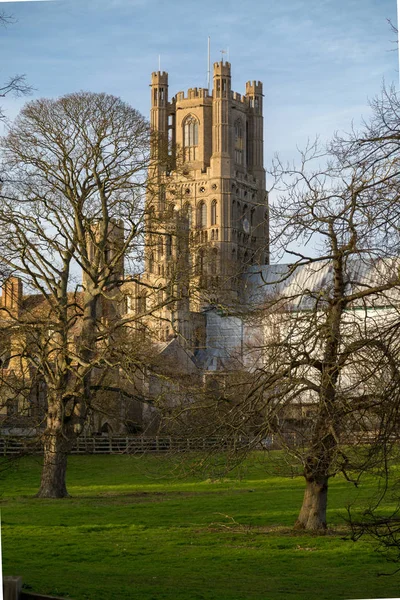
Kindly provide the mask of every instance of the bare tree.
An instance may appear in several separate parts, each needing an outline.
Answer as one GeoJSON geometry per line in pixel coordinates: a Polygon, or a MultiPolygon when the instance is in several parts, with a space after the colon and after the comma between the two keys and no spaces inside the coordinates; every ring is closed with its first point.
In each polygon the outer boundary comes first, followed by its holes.
{"type": "Polygon", "coordinates": [[[65,480],[67,456],[76,437],[82,430],[90,412],[96,391],[121,389],[123,379],[128,395],[135,396],[136,370],[151,343],[142,339],[144,332],[136,327],[148,309],[129,313],[124,305],[127,286],[142,286],[140,279],[124,273],[124,260],[135,271],[143,255],[144,230],[146,221],[144,197],[151,184],[147,177],[149,154],[149,125],[137,111],[114,96],[81,92],[53,100],[39,100],[26,104],[1,143],[3,188],[1,194],[0,221],[2,230],[1,259],[36,295],[36,300],[25,300],[18,288],[12,292],[9,304],[3,304],[2,315],[10,334],[20,342],[12,355],[14,370],[27,381],[34,374],[44,382],[46,393],[46,426],[44,436],[44,463],[39,497],[62,497],[67,495],[65,480]],[[131,358],[126,357],[128,338],[131,358]]]}
{"type": "Polygon", "coordinates": [[[313,256],[305,250],[291,250],[295,262],[276,280],[280,288],[276,296],[267,301],[268,310],[278,310],[281,314],[277,340],[270,337],[266,350],[270,362],[263,374],[261,388],[274,412],[284,404],[308,403],[311,416],[305,443],[306,451],[299,456],[303,465],[306,487],[303,504],[296,524],[298,528],[317,530],[326,528],[327,491],[329,478],[341,471],[346,474],[352,463],[344,447],[362,429],[378,434],[371,442],[380,441],[389,424],[398,424],[399,369],[399,322],[396,308],[399,291],[399,260],[393,257],[399,248],[398,212],[399,174],[398,99],[394,90],[384,91],[381,98],[373,103],[373,116],[362,132],[335,138],[327,155],[320,155],[316,145],[303,154],[300,169],[284,167],[277,159],[274,171],[280,194],[272,211],[276,246],[287,250],[294,239],[307,247],[312,239],[317,250],[313,256]],[[379,314],[379,307],[387,307],[383,316],[379,314]],[[318,167],[322,161],[327,167],[318,167]]]}
{"type": "MultiPolygon", "coordinates": [[[[391,235],[392,228],[398,230],[399,218],[398,210],[399,188],[398,182],[399,172],[400,129],[399,112],[400,108],[397,92],[393,89],[383,91],[382,95],[373,101],[374,117],[360,136],[353,135],[346,142],[343,149],[352,161],[356,155],[364,165],[376,169],[386,164],[387,178],[382,190],[379,207],[387,232],[387,240],[393,244],[394,251],[398,254],[399,250],[391,235]]],[[[386,553],[389,560],[398,563],[400,558],[399,513],[399,502],[396,472],[391,468],[398,458],[398,419],[389,419],[380,439],[378,448],[381,456],[378,473],[379,488],[362,515],[356,506],[348,513],[354,539],[358,539],[363,535],[368,535],[377,542],[380,550],[386,553]],[[386,499],[397,507],[389,515],[383,504],[386,499]]],[[[396,404],[391,398],[390,409],[396,404]]],[[[397,29],[391,24],[393,31],[397,34],[397,29]]]]}
{"type": "Polygon", "coordinates": [[[247,300],[248,317],[241,316],[257,333],[253,347],[255,362],[253,367],[233,360],[233,370],[242,369],[242,376],[226,374],[223,386],[212,395],[208,394],[190,407],[180,407],[180,413],[212,411],[213,417],[200,419],[203,430],[222,439],[231,438],[236,456],[273,439],[288,450],[301,466],[306,485],[303,502],[296,524],[297,529],[325,531],[329,479],[339,473],[357,484],[360,472],[380,463],[389,447],[384,440],[399,429],[400,381],[399,359],[400,345],[398,305],[400,289],[399,232],[399,100],[394,90],[384,90],[381,98],[372,103],[373,115],[362,131],[335,138],[327,150],[311,144],[301,156],[299,168],[283,165],[278,158],[274,161],[275,199],[271,206],[272,242],[277,254],[291,253],[291,264],[251,268],[247,283],[250,296],[247,300]],[[369,451],[359,445],[370,442],[369,451]]]}

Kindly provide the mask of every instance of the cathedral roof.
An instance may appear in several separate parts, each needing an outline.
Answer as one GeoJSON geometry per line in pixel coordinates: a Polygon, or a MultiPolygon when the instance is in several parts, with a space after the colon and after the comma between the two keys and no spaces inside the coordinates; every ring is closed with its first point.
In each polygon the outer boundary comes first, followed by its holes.
{"type": "MultiPolygon", "coordinates": [[[[331,260],[316,260],[305,264],[285,264],[254,266],[249,269],[245,276],[245,294],[244,301],[247,306],[261,306],[268,302],[286,300],[286,309],[291,310],[309,310],[314,308],[317,303],[321,303],[332,297],[334,272],[331,260]]],[[[378,308],[390,306],[400,303],[400,285],[394,285],[399,279],[400,257],[374,259],[367,257],[348,257],[344,268],[345,286],[345,294],[349,296],[361,291],[369,291],[368,298],[368,307],[378,308]],[[385,285],[390,289],[382,290],[385,285]]],[[[364,301],[356,300],[352,303],[352,308],[365,306],[364,301]]]]}

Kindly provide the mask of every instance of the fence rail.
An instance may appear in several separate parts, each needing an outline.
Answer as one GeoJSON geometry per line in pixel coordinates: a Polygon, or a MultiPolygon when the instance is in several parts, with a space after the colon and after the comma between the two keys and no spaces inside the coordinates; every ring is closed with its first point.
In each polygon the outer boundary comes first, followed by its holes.
{"type": "MultiPolygon", "coordinates": [[[[145,436],[112,436],[108,437],[86,436],[80,436],[76,441],[70,453],[77,455],[94,454],[132,454],[178,452],[233,449],[246,446],[250,443],[250,439],[237,440],[228,438],[178,438],[166,436],[149,437],[145,436]]],[[[3,436],[0,440],[0,455],[7,456],[13,456],[42,453],[42,445],[37,438],[20,438],[3,436]]]]}
{"type": "MultiPolygon", "coordinates": [[[[281,449],[283,444],[295,447],[304,446],[304,437],[295,433],[287,433],[284,437],[271,435],[261,440],[256,441],[251,437],[231,438],[212,437],[204,438],[183,438],[168,436],[111,436],[107,437],[93,436],[82,436],[78,437],[70,453],[78,455],[97,454],[133,454],[179,452],[221,451],[225,450],[256,449],[281,449]]],[[[22,438],[3,436],[0,440],[0,456],[13,456],[42,453],[42,445],[38,437],[28,438],[22,438]]],[[[373,443],[374,437],[373,432],[366,432],[346,441],[347,444],[368,444],[373,443]]],[[[396,438],[391,440],[395,442],[400,441],[396,438]]]]}

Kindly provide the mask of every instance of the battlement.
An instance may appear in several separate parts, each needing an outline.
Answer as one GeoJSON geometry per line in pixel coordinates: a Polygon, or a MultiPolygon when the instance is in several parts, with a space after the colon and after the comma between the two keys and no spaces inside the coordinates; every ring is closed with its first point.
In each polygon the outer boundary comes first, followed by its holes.
{"type": "Polygon", "coordinates": [[[238,102],[243,103],[243,104],[247,102],[247,97],[237,92],[231,92],[231,96],[232,100],[238,102]]]}
{"type": "Polygon", "coordinates": [[[214,71],[214,77],[217,76],[221,76],[230,77],[231,75],[231,64],[228,62],[219,61],[221,62],[218,62],[214,63],[213,67],[214,71]]]}
{"type": "Polygon", "coordinates": [[[199,88],[195,87],[197,88],[189,88],[187,97],[190,99],[195,98],[204,98],[208,96],[208,89],[206,88],[199,88]]]}
{"type": "Polygon", "coordinates": [[[211,97],[207,88],[199,88],[189,88],[186,96],[184,91],[178,92],[172,101],[178,101],[176,102],[182,101],[186,99],[198,99],[211,98],[211,97]]]}
{"type": "Polygon", "coordinates": [[[151,85],[168,85],[168,73],[164,71],[161,72],[159,71],[155,72],[153,72],[151,76],[151,81],[152,81],[151,85]]]}
{"type": "Polygon", "coordinates": [[[250,81],[246,82],[246,95],[262,95],[263,93],[263,87],[262,82],[252,80],[254,81],[250,81]]]}

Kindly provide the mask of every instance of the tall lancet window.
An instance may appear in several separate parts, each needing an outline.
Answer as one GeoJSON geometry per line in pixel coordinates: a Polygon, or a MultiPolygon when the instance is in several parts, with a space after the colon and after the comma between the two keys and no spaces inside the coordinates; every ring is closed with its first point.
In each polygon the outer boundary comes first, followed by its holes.
{"type": "Polygon", "coordinates": [[[183,137],[184,155],[186,161],[193,161],[197,160],[198,156],[198,128],[199,124],[197,119],[193,115],[189,115],[184,121],[183,130],[183,137]]]}
{"type": "Polygon", "coordinates": [[[211,204],[211,224],[212,226],[217,224],[217,200],[213,200],[211,204]]]}
{"type": "Polygon", "coordinates": [[[240,165],[244,164],[243,163],[244,146],[243,127],[242,121],[239,118],[235,123],[235,162],[240,165]]]}
{"type": "Polygon", "coordinates": [[[198,205],[197,210],[197,226],[200,228],[206,228],[207,226],[207,207],[205,203],[206,202],[202,202],[198,205]]]}

